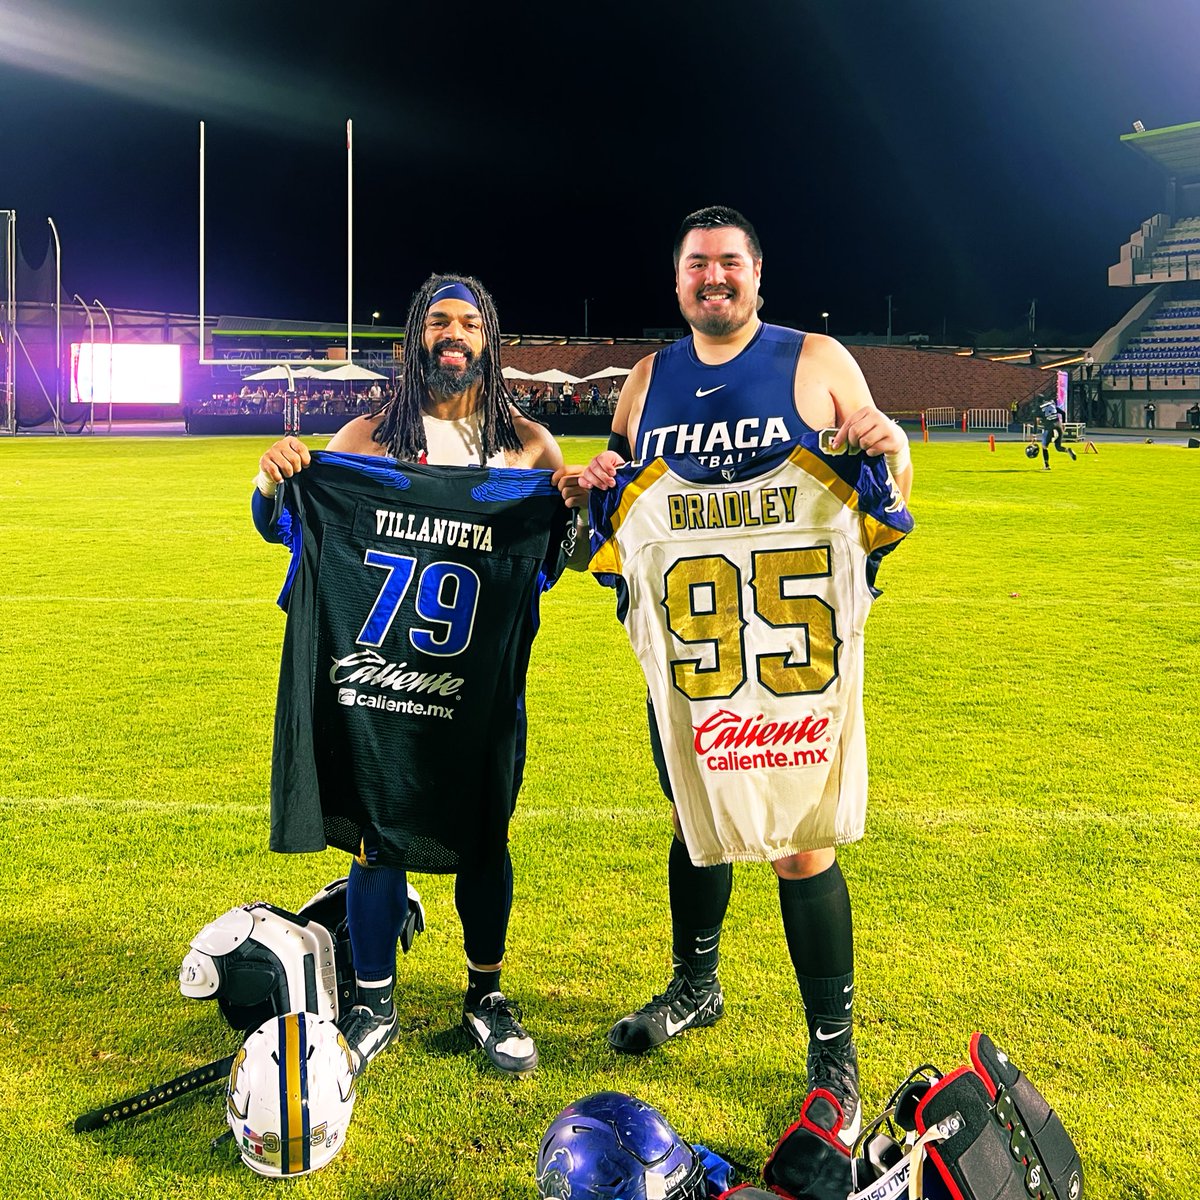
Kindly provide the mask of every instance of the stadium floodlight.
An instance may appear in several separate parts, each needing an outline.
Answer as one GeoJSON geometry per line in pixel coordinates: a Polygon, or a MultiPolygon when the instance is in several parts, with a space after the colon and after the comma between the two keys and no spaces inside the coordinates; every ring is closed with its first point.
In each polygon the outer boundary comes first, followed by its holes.
{"type": "Polygon", "coordinates": [[[824,321],[824,331],[827,336],[828,334],[828,319],[830,315],[828,311],[824,311],[820,314],[824,321]]]}
{"type": "Polygon", "coordinates": [[[1145,125],[1139,120],[1135,120],[1133,123],[1133,129],[1135,133],[1141,133],[1145,132],[1145,125]]]}
{"type": "MultiPolygon", "coordinates": [[[[206,219],[205,196],[205,121],[199,121],[199,327],[199,365],[212,366],[252,366],[302,364],[311,364],[311,357],[237,358],[224,358],[206,357],[205,324],[205,258],[206,248],[205,233],[206,219]]],[[[346,362],[353,362],[352,330],[353,286],[353,176],[352,119],[346,121],[347,180],[347,299],[346,362]]]]}

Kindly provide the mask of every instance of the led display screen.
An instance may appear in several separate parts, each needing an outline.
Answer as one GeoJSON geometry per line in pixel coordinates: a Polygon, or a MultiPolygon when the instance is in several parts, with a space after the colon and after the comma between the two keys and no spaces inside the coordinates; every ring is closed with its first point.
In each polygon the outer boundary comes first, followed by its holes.
{"type": "Polygon", "coordinates": [[[72,343],[71,348],[71,400],[75,403],[108,405],[112,404],[177,405],[181,402],[181,348],[177,345],[157,345],[90,343],[72,343]]]}

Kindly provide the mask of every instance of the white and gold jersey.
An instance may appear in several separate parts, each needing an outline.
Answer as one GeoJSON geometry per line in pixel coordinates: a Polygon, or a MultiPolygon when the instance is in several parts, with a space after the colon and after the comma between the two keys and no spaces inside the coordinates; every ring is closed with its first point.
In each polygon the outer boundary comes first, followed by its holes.
{"type": "Polygon", "coordinates": [[[620,468],[615,489],[592,493],[593,557],[589,569],[619,590],[618,611],[646,677],[675,802],[691,859],[697,866],[740,860],[767,860],[861,839],[865,820],[867,771],[863,718],[863,631],[875,592],[874,579],[880,559],[914,526],[882,459],[857,454],[827,455],[816,432],[732,467],[709,469],[690,456],[660,458],[620,468]]]}

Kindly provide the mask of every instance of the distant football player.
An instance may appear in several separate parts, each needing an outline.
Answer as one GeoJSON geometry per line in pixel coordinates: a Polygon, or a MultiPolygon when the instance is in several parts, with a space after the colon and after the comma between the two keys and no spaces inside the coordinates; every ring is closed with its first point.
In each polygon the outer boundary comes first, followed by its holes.
{"type": "MultiPolygon", "coordinates": [[[[757,314],[763,258],[759,240],[751,223],[733,208],[713,207],[694,212],[683,220],[674,244],[675,290],[691,335],[637,363],[620,394],[608,447],[579,474],[558,473],[565,497],[615,486],[620,464],[689,453],[700,470],[726,472],[731,480],[758,456],[831,427],[837,430],[829,449],[885,456],[894,484],[907,499],[913,475],[906,434],[875,406],[862,373],[846,348],[827,336],[762,323],[757,314]]],[[[612,1026],[607,1040],[618,1053],[643,1053],[686,1031],[713,1024],[723,1014],[724,998],[718,977],[719,943],[731,892],[733,859],[769,860],[776,875],[786,940],[798,983],[808,1026],[807,1091],[823,1088],[838,1098],[849,1137],[860,1112],[857,1054],[853,1033],[854,958],[850,895],[836,858],[834,834],[807,845],[701,845],[695,829],[706,822],[698,811],[688,838],[668,763],[685,758],[700,734],[687,723],[667,727],[651,703],[650,738],[661,786],[673,804],[674,830],[667,861],[674,974],[665,990],[612,1026]]],[[[697,576],[677,597],[692,639],[721,636],[719,612],[733,613],[735,627],[743,616],[722,604],[725,583],[697,576]]],[[[752,534],[744,525],[726,535],[743,547],[752,534]]],[[[848,805],[865,806],[865,753],[862,796],[844,797],[848,805]]],[[[835,809],[842,799],[835,793],[827,802],[835,809]]]]}
{"type": "Polygon", "coordinates": [[[526,1075],[537,1065],[537,1048],[499,982],[514,888],[507,827],[520,783],[525,741],[524,678],[536,622],[536,593],[554,579],[553,550],[571,545],[574,518],[547,476],[517,471],[436,471],[432,467],[558,468],[564,459],[549,431],[514,408],[501,373],[498,320],[492,299],[475,278],[436,274],[419,289],[410,305],[402,380],[382,410],[349,421],[317,455],[292,436],[276,442],[262,455],[253,504],[255,524],[266,539],[288,542],[295,558],[317,553],[313,531],[295,527],[297,511],[321,518],[320,605],[352,607],[342,646],[318,668],[343,685],[323,715],[312,712],[301,676],[318,654],[317,633],[292,633],[298,600],[291,595],[284,661],[277,718],[272,783],[272,848],[288,851],[339,845],[353,852],[347,895],[348,923],[357,983],[357,1004],[340,1025],[360,1069],[397,1034],[394,980],[397,941],[408,910],[406,870],[456,872],[455,899],[463,930],[467,976],[462,1025],[500,1071],[526,1075]],[[306,769],[311,728],[319,720],[347,732],[306,769]],[[371,548],[337,562],[332,548],[364,538],[371,548]]]}
{"type": "Polygon", "coordinates": [[[1076,460],[1075,451],[1063,444],[1064,429],[1063,416],[1054,396],[1047,396],[1039,404],[1039,416],[1041,451],[1043,462],[1043,470],[1049,470],[1049,447],[1052,441],[1057,452],[1065,452],[1069,454],[1072,461],[1076,460]]]}

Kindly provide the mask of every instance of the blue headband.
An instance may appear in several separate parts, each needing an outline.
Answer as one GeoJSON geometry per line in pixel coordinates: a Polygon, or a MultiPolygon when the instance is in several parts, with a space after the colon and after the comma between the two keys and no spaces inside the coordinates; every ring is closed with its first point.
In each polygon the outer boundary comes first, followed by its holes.
{"type": "Polygon", "coordinates": [[[451,282],[436,289],[430,300],[430,307],[439,300],[455,299],[467,302],[476,308],[480,307],[477,298],[467,286],[458,282],[451,282]]]}

